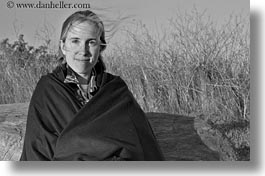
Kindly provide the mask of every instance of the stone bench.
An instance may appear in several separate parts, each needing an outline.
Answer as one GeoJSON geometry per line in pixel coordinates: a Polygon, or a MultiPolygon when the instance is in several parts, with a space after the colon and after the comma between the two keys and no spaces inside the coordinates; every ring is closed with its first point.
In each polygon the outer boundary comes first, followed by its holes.
{"type": "MultiPolygon", "coordinates": [[[[227,142],[218,131],[214,130],[202,120],[198,118],[160,113],[146,113],[148,119],[152,127],[166,160],[191,161],[197,161],[202,160],[206,161],[219,160],[232,160],[235,158],[231,148],[227,142]]],[[[28,107],[29,103],[20,103],[16,104],[10,104],[0,105],[0,160],[7,160],[18,161],[21,155],[25,131],[28,107]]]]}

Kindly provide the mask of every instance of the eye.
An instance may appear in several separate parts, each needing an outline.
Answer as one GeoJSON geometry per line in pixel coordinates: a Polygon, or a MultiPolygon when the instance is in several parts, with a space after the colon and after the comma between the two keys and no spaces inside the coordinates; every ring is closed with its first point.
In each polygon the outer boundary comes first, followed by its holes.
{"type": "Polygon", "coordinates": [[[91,40],[88,42],[89,46],[96,46],[97,45],[97,41],[95,40],[91,40]]]}
{"type": "Polygon", "coordinates": [[[80,42],[78,39],[75,39],[71,41],[72,43],[77,44],[80,42]]]}

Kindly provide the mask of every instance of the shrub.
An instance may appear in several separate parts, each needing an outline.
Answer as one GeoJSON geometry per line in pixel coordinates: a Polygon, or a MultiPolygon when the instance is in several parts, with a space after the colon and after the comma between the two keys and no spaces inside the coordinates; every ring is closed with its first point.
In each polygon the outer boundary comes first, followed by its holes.
{"type": "Polygon", "coordinates": [[[47,48],[43,46],[36,48],[28,45],[24,40],[22,35],[20,35],[18,40],[11,44],[9,43],[8,39],[4,39],[0,44],[0,83],[0,104],[23,102],[28,102],[35,87],[38,80],[39,80],[40,76],[52,70],[53,66],[55,63],[55,58],[56,56],[47,52],[47,48]]]}

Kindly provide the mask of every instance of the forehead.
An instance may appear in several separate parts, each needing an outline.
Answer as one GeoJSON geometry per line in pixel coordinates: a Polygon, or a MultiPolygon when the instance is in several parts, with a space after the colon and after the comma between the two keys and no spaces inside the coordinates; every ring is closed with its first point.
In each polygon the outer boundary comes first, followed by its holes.
{"type": "Polygon", "coordinates": [[[81,23],[75,23],[72,25],[67,33],[67,38],[78,38],[82,39],[97,38],[99,37],[99,30],[96,26],[96,25],[90,22],[83,22],[81,23]]]}

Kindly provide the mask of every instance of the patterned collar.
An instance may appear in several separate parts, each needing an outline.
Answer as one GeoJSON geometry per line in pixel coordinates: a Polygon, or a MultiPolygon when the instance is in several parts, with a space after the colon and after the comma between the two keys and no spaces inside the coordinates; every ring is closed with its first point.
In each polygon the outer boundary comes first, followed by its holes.
{"type": "Polygon", "coordinates": [[[92,70],[89,83],[86,85],[87,89],[87,91],[85,91],[81,84],[79,82],[77,78],[76,73],[72,70],[68,64],[66,64],[67,73],[65,79],[64,78],[64,83],[71,83],[76,84],[79,90],[80,91],[78,91],[85,100],[86,104],[92,97],[92,95],[96,90],[97,92],[98,88],[96,82],[96,72],[94,68],[92,70]]]}

